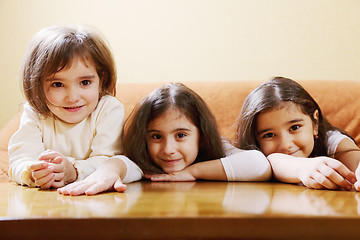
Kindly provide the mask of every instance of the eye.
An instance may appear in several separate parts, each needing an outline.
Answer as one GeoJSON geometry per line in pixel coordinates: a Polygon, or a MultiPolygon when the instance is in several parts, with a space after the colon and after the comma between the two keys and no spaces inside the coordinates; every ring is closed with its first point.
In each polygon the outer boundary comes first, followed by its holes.
{"type": "Polygon", "coordinates": [[[290,131],[294,131],[298,130],[301,126],[299,125],[293,125],[290,127],[290,131]]]}
{"type": "Polygon", "coordinates": [[[154,134],[150,136],[152,138],[150,139],[158,140],[162,139],[162,136],[158,134],[154,134]]]}
{"type": "Polygon", "coordinates": [[[53,82],[51,85],[52,87],[59,88],[64,86],[63,83],[59,82],[53,82]]]}
{"type": "Polygon", "coordinates": [[[91,84],[91,81],[89,80],[83,80],[83,82],[82,80],[80,84],[83,86],[86,86],[91,84]]]}
{"type": "Polygon", "coordinates": [[[267,133],[263,135],[262,138],[271,138],[275,136],[275,134],[273,133],[267,133]]]}
{"type": "Polygon", "coordinates": [[[178,133],[177,132],[176,137],[181,139],[182,138],[186,137],[187,135],[188,134],[184,133],[180,132],[182,133],[178,133]]]}

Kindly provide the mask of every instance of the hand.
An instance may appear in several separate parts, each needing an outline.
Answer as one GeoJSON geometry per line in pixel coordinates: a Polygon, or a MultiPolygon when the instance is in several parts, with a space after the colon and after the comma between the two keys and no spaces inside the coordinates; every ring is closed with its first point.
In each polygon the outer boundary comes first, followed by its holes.
{"type": "Polygon", "coordinates": [[[317,158],[306,159],[303,163],[298,172],[298,177],[304,185],[310,188],[321,189],[344,189],[351,190],[352,186],[356,181],[355,174],[349,170],[346,166],[339,161],[328,157],[315,157],[317,158]]]}
{"type": "Polygon", "coordinates": [[[127,187],[123,184],[119,175],[112,172],[102,171],[98,169],[83,180],[78,182],[73,183],[66,186],[58,189],[58,193],[65,195],[69,195],[74,196],[85,194],[89,196],[92,195],[114,189],[119,192],[124,192],[127,187]]]}
{"type": "Polygon", "coordinates": [[[354,186],[356,191],[360,191],[360,163],[355,172],[355,173],[357,181],[354,183],[354,186]]]}
{"type": "Polygon", "coordinates": [[[77,177],[77,173],[76,170],[71,162],[65,157],[61,154],[55,151],[51,150],[47,150],[41,154],[38,160],[41,161],[47,162],[52,168],[52,169],[54,176],[54,180],[51,185],[51,187],[57,188],[65,186],[67,184],[75,181],[77,177]]]}
{"type": "Polygon", "coordinates": [[[184,181],[196,181],[196,179],[185,167],[185,169],[180,171],[166,174],[144,174],[144,176],[152,181],[173,181],[177,182],[184,181]]]}
{"type": "Polygon", "coordinates": [[[125,176],[126,172],[126,167],[125,163],[121,160],[116,158],[111,158],[103,163],[98,169],[83,180],[78,182],[73,183],[59,189],[58,188],[58,193],[73,196],[85,194],[88,195],[94,195],[98,193],[114,189],[119,192],[124,192],[127,187],[122,183],[121,179],[125,176]]]}
{"type": "Polygon", "coordinates": [[[55,180],[55,175],[53,172],[54,168],[48,164],[49,163],[42,161],[40,161],[35,163],[30,166],[30,170],[32,173],[31,177],[32,175],[33,180],[37,186],[41,187],[41,189],[48,189],[51,187],[55,180]]]}

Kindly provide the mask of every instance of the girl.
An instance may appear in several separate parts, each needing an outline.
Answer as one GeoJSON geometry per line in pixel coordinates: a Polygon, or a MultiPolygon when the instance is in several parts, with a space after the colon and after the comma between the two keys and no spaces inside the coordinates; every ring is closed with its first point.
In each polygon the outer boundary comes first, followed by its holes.
{"type": "Polygon", "coordinates": [[[353,173],[356,169],[357,177],[360,180],[360,172],[358,165],[360,158],[359,149],[353,140],[343,131],[332,126],[323,115],[318,105],[302,86],[290,79],[279,77],[275,77],[270,81],[261,85],[249,94],[245,101],[239,117],[237,132],[236,146],[242,149],[260,149],[269,160],[272,167],[274,178],[280,181],[291,183],[302,183],[309,188],[322,189],[337,189],[342,188],[351,189],[354,182],[356,190],[360,190],[360,186],[353,173]]]}
{"type": "Polygon", "coordinates": [[[122,142],[125,156],[111,158],[94,173],[82,182],[72,184],[58,190],[60,193],[74,195],[85,194],[90,195],[111,189],[123,192],[126,188],[122,183],[141,179],[143,172],[153,174],[161,174],[153,176],[152,180],[163,181],[167,180],[190,181],[198,179],[225,180],[266,180],[270,178],[271,171],[268,161],[260,151],[241,151],[235,148],[228,143],[223,143],[219,135],[215,119],[207,106],[200,96],[182,84],[177,83],[165,85],[155,90],[141,101],[135,109],[125,124],[122,142]],[[141,169],[136,169],[129,159],[133,160],[141,169]]]}
{"type": "Polygon", "coordinates": [[[9,176],[19,184],[33,187],[38,186],[44,189],[52,187],[57,188],[78,180],[82,180],[95,170],[100,164],[113,155],[120,153],[120,138],[124,115],[123,105],[115,98],[116,70],[112,55],[106,42],[94,31],[80,27],[49,27],[38,32],[33,38],[22,69],[23,89],[27,102],[24,106],[19,129],[12,137],[9,143],[9,159],[10,163],[9,176]]]}

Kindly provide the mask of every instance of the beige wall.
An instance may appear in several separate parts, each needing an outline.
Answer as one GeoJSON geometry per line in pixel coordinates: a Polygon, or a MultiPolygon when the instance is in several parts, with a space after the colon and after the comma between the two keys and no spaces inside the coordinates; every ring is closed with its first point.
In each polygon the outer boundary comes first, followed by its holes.
{"type": "Polygon", "coordinates": [[[19,69],[30,39],[39,29],[53,24],[82,23],[93,25],[103,33],[110,43],[116,59],[119,82],[166,81],[218,81],[265,80],[274,75],[281,75],[297,79],[337,79],[360,80],[360,1],[356,0],[182,0],[98,0],[0,0],[0,99],[0,128],[18,111],[22,98],[19,81],[19,69]]]}

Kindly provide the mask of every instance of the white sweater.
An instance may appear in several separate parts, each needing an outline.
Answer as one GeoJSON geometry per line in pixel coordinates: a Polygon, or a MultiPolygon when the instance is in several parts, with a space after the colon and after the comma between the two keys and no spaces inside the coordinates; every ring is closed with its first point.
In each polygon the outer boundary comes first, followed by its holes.
{"type": "Polygon", "coordinates": [[[103,162],[110,157],[121,153],[120,144],[120,139],[124,118],[124,109],[122,104],[115,97],[109,96],[104,96],[100,100],[95,110],[89,116],[79,123],[75,124],[70,124],[58,119],[51,117],[46,118],[40,115],[33,110],[28,103],[25,104],[18,131],[11,137],[8,148],[10,169],[9,167],[9,177],[13,180],[22,185],[27,185],[34,188],[35,184],[31,179],[30,176],[29,166],[34,163],[42,152],[50,149],[58,152],[62,154],[73,163],[78,172],[78,180],[82,180],[94,171],[103,162]]]}

